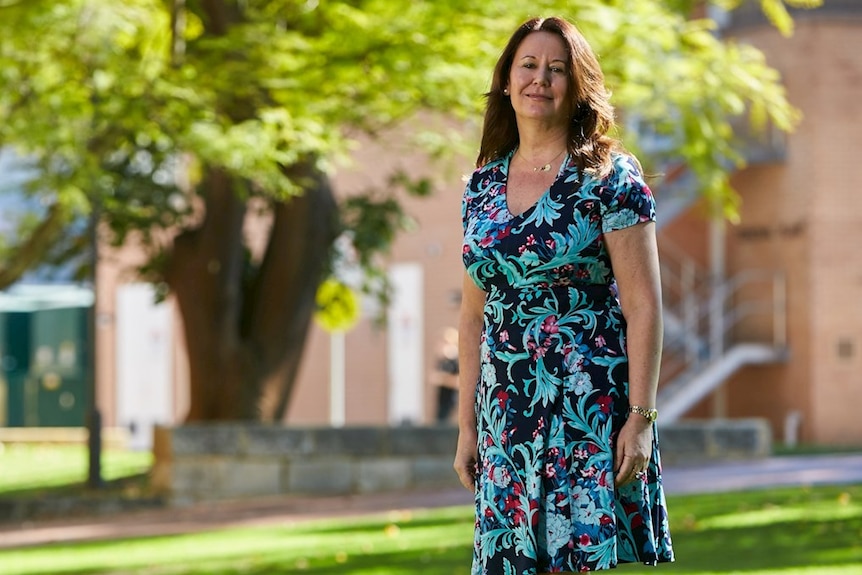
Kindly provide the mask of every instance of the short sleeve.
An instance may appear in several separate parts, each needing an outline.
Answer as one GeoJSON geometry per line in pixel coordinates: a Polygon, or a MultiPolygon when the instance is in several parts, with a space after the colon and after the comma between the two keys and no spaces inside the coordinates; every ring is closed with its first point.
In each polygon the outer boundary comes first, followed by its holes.
{"type": "Polygon", "coordinates": [[[620,154],[615,156],[612,173],[608,177],[602,195],[601,215],[602,219],[602,232],[606,233],[625,228],[644,222],[656,220],[656,211],[655,202],[651,191],[644,180],[637,161],[631,156],[620,154]]]}
{"type": "Polygon", "coordinates": [[[470,189],[470,183],[469,180],[462,196],[461,205],[461,214],[462,226],[465,234],[467,229],[468,211],[468,205],[469,201],[468,197],[470,189]]]}
{"type": "Polygon", "coordinates": [[[474,188],[474,182],[477,176],[478,170],[469,177],[463,178],[466,180],[466,184],[461,203],[461,214],[463,231],[466,234],[472,209],[475,201],[476,195],[474,188]]]}

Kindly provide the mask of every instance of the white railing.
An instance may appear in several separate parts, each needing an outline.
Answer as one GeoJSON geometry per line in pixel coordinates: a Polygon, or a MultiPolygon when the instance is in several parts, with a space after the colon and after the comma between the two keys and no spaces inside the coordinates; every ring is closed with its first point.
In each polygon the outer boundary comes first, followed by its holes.
{"type": "MultiPolygon", "coordinates": [[[[698,375],[708,370],[724,374],[725,370],[716,368],[732,349],[754,344],[774,354],[776,358],[783,356],[787,343],[786,281],[783,272],[768,270],[745,270],[724,281],[714,283],[704,268],[680,250],[664,242],[661,251],[663,292],[665,316],[665,341],[662,370],[663,380],[660,390],[665,396],[674,393],[693,395],[683,389],[690,383],[694,385],[698,375]],[[755,319],[764,316],[771,317],[769,323],[755,319]]],[[[733,372],[746,363],[734,361],[733,372]]],[[[721,381],[708,384],[713,387],[720,385],[721,381]]],[[[696,386],[704,388],[702,380],[696,386]]]]}
{"type": "Polygon", "coordinates": [[[755,342],[770,343],[777,348],[785,348],[787,343],[786,296],[786,282],[784,274],[780,271],[751,269],[740,272],[728,280],[714,287],[709,305],[710,343],[710,359],[714,360],[721,356],[729,343],[755,342]],[[745,319],[760,315],[771,315],[771,336],[764,341],[762,337],[752,334],[750,330],[732,337],[731,331],[745,319]],[[740,293],[743,289],[762,284],[769,289],[756,292],[760,297],[745,296],[740,293]]]}

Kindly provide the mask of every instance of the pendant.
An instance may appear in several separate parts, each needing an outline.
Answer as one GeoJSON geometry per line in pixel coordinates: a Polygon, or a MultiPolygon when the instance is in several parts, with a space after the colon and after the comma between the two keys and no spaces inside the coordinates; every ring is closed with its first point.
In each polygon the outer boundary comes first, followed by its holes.
{"type": "Polygon", "coordinates": [[[548,163],[540,167],[536,167],[532,169],[534,172],[538,171],[545,172],[550,171],[551,165],[552,164],[548,163]]]}

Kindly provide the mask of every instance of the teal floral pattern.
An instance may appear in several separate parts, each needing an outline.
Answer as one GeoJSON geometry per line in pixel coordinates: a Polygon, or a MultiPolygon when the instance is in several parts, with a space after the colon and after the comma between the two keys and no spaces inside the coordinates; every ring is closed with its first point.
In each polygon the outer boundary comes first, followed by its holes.
{"type": "Polygon", "coordinates": [[[469,276],[487,293],[480,347],[481,370],[477,387],[476,408],[479,437],[476,494],[476,522],[473,575],[533,575],[539,572],[580,572],[611,568],[622,562],[659,563],[673,560],[660,468],[657,435],[650,467],[644,479],[616,489],[614,482],[613,453],[615,437],[627,417],[628,368],[625,347],[625,322],[617,299],[611,264],[602,234],[655,219],[655,203],[634,159],[624,154],[615,155],[612,174],[601,179],[579,171],[571,157],[564,161],[555,181],[533,207],[516,216],[507,209],[506,188],[510,154],[475,171],[465,190],[462,207],[464,230],[463,259],[469,276]]]}

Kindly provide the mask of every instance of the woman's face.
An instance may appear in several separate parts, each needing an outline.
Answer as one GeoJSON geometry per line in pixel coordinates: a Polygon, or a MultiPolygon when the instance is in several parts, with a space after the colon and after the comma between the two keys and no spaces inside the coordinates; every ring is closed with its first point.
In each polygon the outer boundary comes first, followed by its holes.
{"type": "Polygon", "coordinates": [[[533,32],[524,38],[515,53],[507,85],[516,117],[519,122],[526,120],[537,120],[547,125],[556,125],[568,123],[570,112],[568,99],[569,81],[567,55],[562,39],[558,35],[547,32],[533,32]]]}

